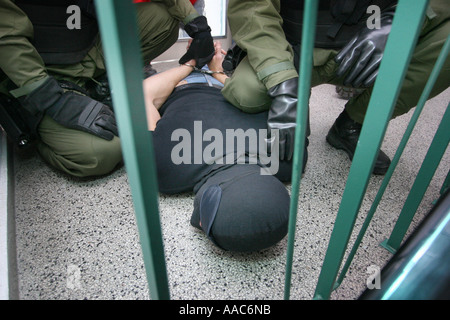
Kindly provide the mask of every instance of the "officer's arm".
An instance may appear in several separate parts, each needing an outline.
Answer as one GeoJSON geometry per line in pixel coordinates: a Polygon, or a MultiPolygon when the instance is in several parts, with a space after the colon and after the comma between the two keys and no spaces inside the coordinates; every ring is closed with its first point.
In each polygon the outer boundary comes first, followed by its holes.
{"type": "Polygon", "coordinates": [[[168,11],[173,17],[182,22],[186,24],[191,21],[195,18],[199,16],[198,12],[195,9],[189,0],[153,0],[153,2],[159,2],[165,4],[168,9],[168,11]]]}
{"type": "Polygon", "coordinates": [[[43,60],[31,42],[33,35],[33,27],[30,21],[24,12],[11,1],[7,0],[2,0],[0,3],[0,12],[2,12],[2,21],[0,24],[0,69],[14,82],[17,87],[21,88],[23,95],[33,90],[36,82],[47,77],[47,74],[43,60]]]}
{"type": "Polygon", "coordinates": [[[180,64],[183,64],[189,60],[195,59],[196,63],[199,68],[208,63],[214,54],[213,39],[211,35],[211,30],[208,24],[206,17],[198,14],[198,13],[189,0],[158,0],[154,2],[162,2],[167,8],[169,13],[176,19],[180,21],[184,24],[184,29],[193,40],[193,41],[187,53],[179,60],[180,64]]]}
{"type": "Polygon", "coordinates": [[[282,19],[279,13],[280,7],[280,1],[270,0],[253,1],[229,0],[227,16],[233,39],[243,51],[247,52],[248,61],[259,78],[268,90],[273,87],[289,79],[298,77],[298,73],[295,69],[293,62],[293,52],[291,46],[287,40],[282,27],[282,19]]]}

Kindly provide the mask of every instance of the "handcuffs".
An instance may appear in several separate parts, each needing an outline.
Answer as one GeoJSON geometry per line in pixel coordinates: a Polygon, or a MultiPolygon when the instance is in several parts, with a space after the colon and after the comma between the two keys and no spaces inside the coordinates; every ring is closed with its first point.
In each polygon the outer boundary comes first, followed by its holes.
{"type": "Polygon", "coordinates": [[[205,69],[197,68],[197,67],[187,63],[183,64],[181,64],[190,67],[195,71],[197,71],[204,74],[210,74],[208,75],[219,74],[225,74],[225,72],[221,71],[213,71],[205,69]]]}

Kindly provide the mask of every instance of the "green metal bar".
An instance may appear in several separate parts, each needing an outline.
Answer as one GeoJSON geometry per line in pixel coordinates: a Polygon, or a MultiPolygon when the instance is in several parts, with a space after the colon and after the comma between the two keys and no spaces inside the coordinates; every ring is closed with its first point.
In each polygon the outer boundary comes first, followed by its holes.
{"type": "Polygon", "coordinates": [[[446,41],[436,62],[421,96],[401,141],[395,155],[378,191],[356,240],[336,282],[335,287],[336,288],[341,284],[345,276],[352,261],[370,223],[394,171],[400,159],[406,145],[421,113],[426,102],[437,79],[450,50],[450,35],[446,41]]]}
{"type": "Polygon", "coordinates": [[[446,190],[450,187],[450,169],[445,180],[441,188],[440,193],[443,194],[447,191],[446,190]]]}
{"type": "Polygon", "coordinates": [[[318,0],[306,0],[304,6],[304,21],[302,33],[302,37],[300,61],[300,68],[298,94],[295,139],[291,190],[290,213],[288,231],[288,241],[284,296],[285,300],[289,299],[290,294],[293,254],[294,248],[299,193],[304,155],[304,147],[308,117],[308,113],[311,82],[311,77],[313,61],[313,51],[318,5],[318,0]]]}
{"type": "Polygon", "coordinates": [[[338,212],[314,295],[314,299],[329,299],[359,210],[361,205],[376,158],[396,101],[420,31],[428,1],[424,0],[411,1],[407,0],[399,0],[392,28],[374,88],[365,119],[371,121],[364,121],[355,155],[353,160],[338,212]]]}
{"type": "Polygon", "coordinates": [[[380,275],[382,282],[381,288],[376,290],[366,289],[358,299],[365,300],[448,300],[448,281],[450,274],[450,260],[448,256],[450,249],[450,194],[446,193],[440,196],[436,203],[423,220],[396,253],[383,268],[380,275]]]}
{"type": "Polygon", "coordinates": [[[448,127],[450,120],[450,104],[449,104],[439,127],[431,144],[413,185],[394,228],[389,239],[381,244],[388,250],[393,253],[398,250],[417,209],[420,204],[432,178],[447,148],[450,141],[450,131],[448,127]]]}
{"type": "Polygon", "coordinates": [[[150,293],[151,299],[169,299],[169,289],[159,215],[157,182],[152,140],[147,128],[142,85],[142,72],[143,66],[137,28],[135,8],[132,1],[114,0],[99,0],[95,1],[99,22],[103,47],[105,53],[108,76],[111,85],[114,105],[121,141],[125,164],[133,198],[135,212],[150,293]]]}

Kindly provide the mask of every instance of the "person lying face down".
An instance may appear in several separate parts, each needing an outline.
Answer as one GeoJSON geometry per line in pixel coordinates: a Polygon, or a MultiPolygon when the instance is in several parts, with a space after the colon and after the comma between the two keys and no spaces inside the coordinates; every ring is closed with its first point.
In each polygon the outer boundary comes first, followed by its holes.
{"type": "Polygon", "coordinates": [[[208,69],[196,70],[194,60],[146,79],[143,84],[145,97],[148,126],[152,136],[158,177],[159,191],[166,194],[174,194],[193,191],[195,195],[191,225],[204,231],[213,243],[224,250],[241,252],[256,251],[271,247],[284,238],[287,233],[290,197],[283,183],[291,179],[291,162],[278,160],[278,155],[272,158],[265,145],[267,116],[267,112],[252,114],[244,113],[227,102],[222,95],[220,90],[227,77],[222,72],[223,51],[219,43],[215,43],[216,54],[208,64],[208,69]]]}

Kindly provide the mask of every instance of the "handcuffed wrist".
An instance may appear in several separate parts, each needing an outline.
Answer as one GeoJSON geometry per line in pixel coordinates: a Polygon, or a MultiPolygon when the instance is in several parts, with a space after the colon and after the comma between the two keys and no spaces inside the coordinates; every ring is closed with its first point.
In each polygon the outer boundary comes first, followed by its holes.
{"type": "Polygon", "coordinates": [[[197,71],[201,73],[213,75],[214,74],[225,74],[225,72],[221,71],[214,71],[206,69],[202,69],[198,68],[193,65],[186,63],[182,64],[182,65],[190,67],[194,70],[192,71],[197,71]]]}

